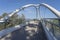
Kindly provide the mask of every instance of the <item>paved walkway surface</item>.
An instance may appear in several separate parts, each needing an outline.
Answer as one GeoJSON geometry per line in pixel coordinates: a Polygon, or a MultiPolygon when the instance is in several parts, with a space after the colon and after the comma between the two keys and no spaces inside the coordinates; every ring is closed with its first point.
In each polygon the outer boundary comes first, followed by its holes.
{"type": "Polygon", "coordinates": [[[11,34],[7,36],[4,40],[47,40],[47,39],[45,35],[44,31],[42,27],[42,24],[40,22],[38,25],[30,24],[21,28],[21,29],[14,31],[16,32],[9,33],[11,34]]]}

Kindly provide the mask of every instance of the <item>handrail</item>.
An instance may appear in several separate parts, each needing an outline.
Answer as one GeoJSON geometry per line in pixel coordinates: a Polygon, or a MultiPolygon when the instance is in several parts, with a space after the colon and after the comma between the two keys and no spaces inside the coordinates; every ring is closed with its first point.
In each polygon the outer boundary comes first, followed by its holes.
{"type": "Polygon", "coordinates": [[[21,25],[17,25],[13,27],[5,29],[0,31],[0,38],[1,38],[9,33],[10,33],[19,29],[23,26],[27,25],[25,24],[19,24],[21,25]]]}
{"type": "Polygon", "coordinates": [[[43,26],[43,28],[47,37],[48,40],[57,40],[57,38],[46,28],[44,22],[42,22],[43,26]]]}
{"type": "Polygon", "coordinates": [[[54,25],[58,27],[60,26],[60,25],[54,23],[46,20],[42,20],[44,21],[54,25]]]}

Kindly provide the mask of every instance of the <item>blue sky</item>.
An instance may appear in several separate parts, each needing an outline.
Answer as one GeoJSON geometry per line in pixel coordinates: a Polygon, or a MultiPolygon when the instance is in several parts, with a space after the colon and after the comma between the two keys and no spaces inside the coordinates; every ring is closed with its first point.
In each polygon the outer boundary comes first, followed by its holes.
{"type": "MultiPolygon", "coordinates": [[[[40,4],[40,3],[46,3],[52,6],[55,8],[60,11],[60,0],[0,0],[0,15],[2,15],[4,12],[10,13],[10,12],[14,11],[16,9],[20,8],[22,6],[26,5],[26,4],[40,4]]],[[[30,8],[26,10],[27,12],[24,11],[24,13],[36,13],[29,10],[32,10],[32,8],[30,8]]],[[[35,14],[25,14],[25,15],[28,15],[25,17],[30,16],[30,19],[32,17],[34,18],[35,17],[35,14]],[[34,16],[33,16],[34,15],[34,16]]],[[[49,17],[51,17],[52,16],[52,17],[55,17],[55,16],[53,16],[53,14],[50,14],[50,16],[49,17]]],[[[44,10],[42,10],[42,15],[44,10]]],[[[46,13],[51,13],[50,11],[46,13]]],[[[44,14],[48,16],[48,14],[44,14]]],[[[36,10],[33,8],[34,11],[36,10]]],[[[46,9],[48,11],[48,10],[46,9]]],[[[42,8],[43,9],[43,8],[42,8]]],[[[20,13],[20,12],[19,12],[20,13]]]]}

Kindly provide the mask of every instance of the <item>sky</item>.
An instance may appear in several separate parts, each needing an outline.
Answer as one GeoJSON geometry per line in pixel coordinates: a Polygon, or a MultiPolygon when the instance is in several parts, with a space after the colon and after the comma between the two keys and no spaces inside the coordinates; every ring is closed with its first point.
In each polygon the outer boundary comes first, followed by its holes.
{"type": "MultiPolygon", "coordinates": [[[[0,0],[0,15],[2,15],[5,12],[9,13],[15,10],[15,9],[17,9],[25,5],[27,5],[27,4],[40,4],[40,3],[45,3],[48,4],[60,11],[60,0],[0,0]]],[[[35,13],[35,9],[33,8],[33,9],[32,8],[28,8],[28,9],[24,10],[24,12],[21,12],[21,13],[26,13],[25,15],[26,15],[26,17],[29,16],[28,18],[30,17],[30,18],[35,18],[36,15],[34,14],[35,13]],[[28,14],[28,13],[30,13],[28,14]],[[33,14],[32,14],[33,13],[33,14]]],[[[45,11],[46,10],[50,12],[46,12],[46,13],[52,13],[48,9],[42,10],[45,7],[41,8],[42,11],[41,11],[42,14],[41,15],[43,15],[43,11],[45,11]]],[[[44,14],[47,15],[46,17],[48,17],[49,16],[49,17],[55,17],[54,14],[44,14]],[[50,15],[50,16],[49,15],[50,15]]],[[[20,12],[19,12],[20,13],[20,12]]]]}

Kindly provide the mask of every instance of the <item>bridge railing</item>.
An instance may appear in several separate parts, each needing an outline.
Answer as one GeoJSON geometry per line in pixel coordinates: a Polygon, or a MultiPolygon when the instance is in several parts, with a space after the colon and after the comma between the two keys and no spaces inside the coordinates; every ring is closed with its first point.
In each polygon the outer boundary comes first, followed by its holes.
{"type": "Polygon", "coordinates": [[[56,18],[51,18],[53,19],[47,18],[42,20],[44,21],[43,22],[45,27],[50,33],[54,38],[54,39],[58,39],[59,40],[60,38],[60,19],[56,18]]]}
{"type": "Polygon", "coordinates": [[[7,28],[0,31],[0,40],[2,39],[3,40],[4,37],[9,34],[21,28],[27,24],[23,24],[22,22],[22,24],[14,26],[14,27],[7,28]]]}

